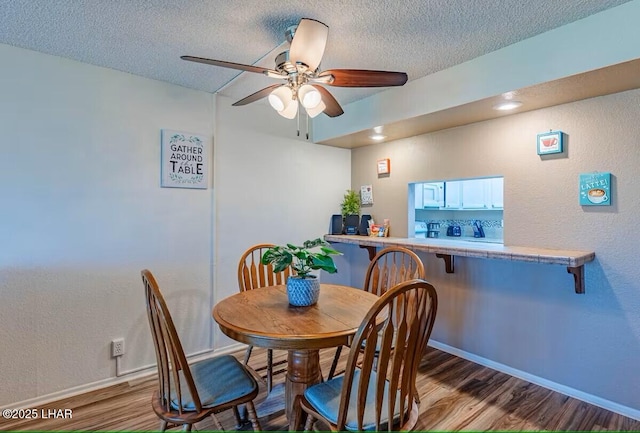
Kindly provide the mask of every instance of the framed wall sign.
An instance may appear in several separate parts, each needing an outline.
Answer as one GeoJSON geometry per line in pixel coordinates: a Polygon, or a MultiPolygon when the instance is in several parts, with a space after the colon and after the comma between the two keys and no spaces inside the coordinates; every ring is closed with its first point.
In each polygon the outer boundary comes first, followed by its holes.
{"type": "Polygon", "coordinates": [[[537,137],[537,151],[538,155],[550,154],[563,152],[563,139],[564,133],[561,131],[550,131],[550,132],[538,134],[537,137]]]}
{"type": "Polygon", "coordinates": [[[161,187],[189,188],[208,189],[209,153],[209,141],[205,136],[184,132],[162,129],[161,134],[161,187]]]}
{"type": "Polygon", "coordinates": [[[611,205],[611,174],[607,172],[597,172],[593,173],[579,174],[579,203],[583,206],[607,206],[611,205]]]}
{"type": "Polygon", "coordinates": [[[362,185],[360,193],[361,205],[371,205],[373,204],[373,200],[372,185],[362,185]]]}
{"type": "Polygon", "coordinates": [[[390,161],[387,157],[387,159],[382,159],[377,161],[377,172],[379,175],[382,174],[390,174],[390,161]]]}

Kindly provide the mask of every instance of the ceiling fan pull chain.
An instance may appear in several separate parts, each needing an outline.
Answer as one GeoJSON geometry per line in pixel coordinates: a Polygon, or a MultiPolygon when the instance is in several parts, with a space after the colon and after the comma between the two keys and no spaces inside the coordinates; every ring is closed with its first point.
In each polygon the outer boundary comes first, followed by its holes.
{"type": "Polygon", "coordinates": [[[309,117],[310,117],[308,113],[306,113],[306,139],[308,142],[309,138],[309,122],[310,124],[309,117]]]}
{"type": "Polygon", "coordinates": [[[300,120],[299,122],[300,116],[300,104],[298,104],[297,109],[297,114],[296,118],[297,122],[297,135],[299,138],[300,134],[300,120]]]}

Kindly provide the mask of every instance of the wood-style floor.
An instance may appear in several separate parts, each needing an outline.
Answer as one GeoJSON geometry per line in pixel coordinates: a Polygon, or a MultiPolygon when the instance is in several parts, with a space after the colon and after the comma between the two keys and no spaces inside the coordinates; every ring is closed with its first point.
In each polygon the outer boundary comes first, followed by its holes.
{"type": "MultiPolygon", "coordinates": [[[[430,347],[422,362],[418,379],[418,390],[421,398],[420,417],[416,430],[455,431],[463,430],[482,431],[578,431],[640,431],[640,422],[563,395],[530,383],[459,358],[430,347]]],[[[72,419],[0,420],[0,430],[109,430],[146,431],[159,429],[159,422],[150,406],[151,395],[157,384],[155,376],[146,378],[52,403],[37,409],[72,409],[72,419]]],[[[287,430],[287,423],[282,410],[271,415],[261,416],[260,421],[263,430],[287,430]]],[[[266,358],[265,351],[256,348],[249,364],[261,373],[266,358]]],[[[228,411],[217,416],[226,430],[235,430],[233,414],[228,411]]],[[[335,350],[321,351],[322,370],[327,373],[335,350]]],[[[212,420],[206,419],[194,427],[198,430],[210,430],[215,428],[212,420]]],[[[276,383],[284,381],[284,372],[282,364],[277,370],[276,383]]],[[[274,361],[283,361],[287,353],[274,350],[274,361]]],[[[262,389],[258,402],[266,397],[266,391],[262,389]]],[[[244,352],[239,352],[235,355],[241,360],[244,352]]],[[[250,426],[243,426],[242,430],[252,430],[250,426]]],[[[342,361],[347,360],[344,349],[342,361]]]]}

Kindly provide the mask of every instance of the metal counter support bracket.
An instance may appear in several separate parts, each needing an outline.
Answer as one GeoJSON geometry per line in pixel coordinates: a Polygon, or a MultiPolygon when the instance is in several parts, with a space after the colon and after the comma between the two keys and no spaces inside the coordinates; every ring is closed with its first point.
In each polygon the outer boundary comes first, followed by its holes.
{"type": "Polygon", "coordinates": [[[584,275],[584,264],[576,267],[567,267],[567,272],[572,274],[574,278],[575,288],[575,293],[580,294],[585,294],[584,275]]]}
{"type": "Polygon", "coordinates": [[[446,273],[454,273],[454,255],[435,253],[436,257],[443,259],[445,263],[445,267],[446,273]]]}
{"type": "Polygon", "coordinates": [[[368,249],[369,257],[370,262],[375,256],[377,252],[376,247],[367,245],[359,245],[360,248],[368,249]]]}

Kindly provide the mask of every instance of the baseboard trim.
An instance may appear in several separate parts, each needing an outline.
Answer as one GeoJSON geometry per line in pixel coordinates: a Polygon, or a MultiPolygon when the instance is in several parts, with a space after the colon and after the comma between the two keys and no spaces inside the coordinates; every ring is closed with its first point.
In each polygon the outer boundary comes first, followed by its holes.
{"type": "MultiPolygon", "coordinates": [[[[56,401],[73,397],[89,392],[94,391],[130,381],[141,379],[156,374],[156,369],[155,365],[135,368],[127,372],[122,372],[121,376],[116,376],[59,391],[14,403],[2,405],[2,409],[13,409],[38,408],[56,401]]],[[[247,346],[243,344],[239,343],[215,350],[207,350],[198,352],[191,355],[187,356],[189,363],[197,362],[211,357],[234,353],[247,346]]]]}
{"type": "Polygon", "coordinates": [[[475,363],[527,381],[543,387],[594,405],[630,418],[640,421],[640,410],[625,406],[597,396],[572,388],[499,363],[462,350],[434,340],[429,340],[429,346],[475,363]]]}

